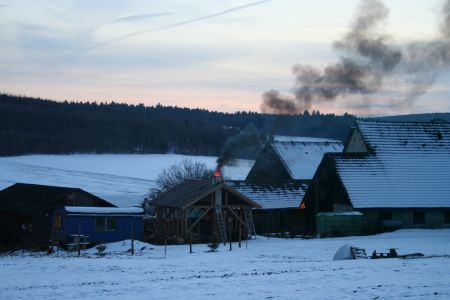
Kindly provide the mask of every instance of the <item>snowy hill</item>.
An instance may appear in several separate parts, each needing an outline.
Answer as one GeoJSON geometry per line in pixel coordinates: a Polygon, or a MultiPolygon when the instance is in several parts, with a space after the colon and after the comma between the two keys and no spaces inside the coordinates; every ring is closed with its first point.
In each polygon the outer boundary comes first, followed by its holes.
{"type": "MultiPolygon", "coordinates": [[[[216,157],[202,156],[188,156],[172,154],[124,155],[115,155],[111,154],[99,155],[81,154],[83,155],[35,155],[8,157],[0,157],[0,190],[18,182],[71,187],[79,187],[111,202],[118,206],[130,206],[139,204],[147,195],[149,191],[153,186],[158,175],[163,169],[179,162],[186,157],[196,161],[205,162],[212,170],[216,165],[216,157]]],[[[254,161],[238,160],[234,166],[228,167],[223,170],[224,176],[234,179],[244,179],[252,165],[254,161]]]]}

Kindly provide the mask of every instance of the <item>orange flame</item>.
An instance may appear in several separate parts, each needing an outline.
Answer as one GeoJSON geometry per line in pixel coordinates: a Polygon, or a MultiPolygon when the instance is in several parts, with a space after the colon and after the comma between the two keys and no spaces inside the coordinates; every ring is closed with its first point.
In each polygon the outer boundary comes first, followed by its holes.
{"type": "Polygon", "coordinates": [[[221,177],[221,172],[219,167],[217,165],[217,167],[214,174],[215,177],[221,177]]]}

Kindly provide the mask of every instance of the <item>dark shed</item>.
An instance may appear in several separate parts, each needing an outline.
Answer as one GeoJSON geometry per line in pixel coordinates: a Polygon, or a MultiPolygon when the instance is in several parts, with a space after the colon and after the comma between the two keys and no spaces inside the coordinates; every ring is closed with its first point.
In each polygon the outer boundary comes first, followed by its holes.
{"type": "Polygon", "coordinates": [[[48,241],[52,239],[52,226],[51,213],[54,208],[65,206],[83,206],[114,207],[114,205],[98,197],[78,188],[63,187],[20,183],[16,183],[0,192],[0,248],[6,249],[27,248],[38,248],[44,246],[48,241]]]}
{"type": "Polygon", "coordinates": [[[258,182],[242,181],[226,181],[227,185],[238,191],[260,205],[262,208],[253,209],[253,216],[256,232],[261,235],[276,234],[305,235],[305,215],[304,211],[300,206],[309,184],[309,180],[293,180],[288,182],[266,181],[258,182]]]}

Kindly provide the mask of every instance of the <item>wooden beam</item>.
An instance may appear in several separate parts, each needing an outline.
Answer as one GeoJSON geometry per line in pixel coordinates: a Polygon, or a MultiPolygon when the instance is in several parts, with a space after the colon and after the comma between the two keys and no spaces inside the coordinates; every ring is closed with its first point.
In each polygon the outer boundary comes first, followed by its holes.
{"type": "Polygon", "coordinates": [[[205,208],[203,209],[214,208],[210,205],[194,205],[190,207],[193,208],[205,208]]]}
{"type": "Polygon", "coordinates": [[[199,223],[202,218],[203,220],[203,217],[205,217],[207,213],[211,210],[211,207],[210,207],[189,227],[188,231],[191,232],[192,229],[199,223]]]}
{"type": "MultiPolygon", "coordinates": [[[[227,208],[242,209],[249,208],[250,206],[231,205],[226,206],[229,207],[227,208]]],[[[191,206],[191,208],[215,208],[215,206],[205,205],[195,205],[191,206]]],[[[225,204],[221,207],[226,208],[225,204]]]]}
{"type": "Polygon", "coordinates": [[[231,213],[245,226],[247,226],[247,225],[234,211],[230,208],[227,209],[230,210],[231,213]]]}
{"type": "Polygon", "coordinates": [[[189,212],[189,208],[188,208],[184,210],[184,215],[183,213],[184,218],[183,235],[186,236],[187,236],[188,230],[188,220],[189,212]]]}

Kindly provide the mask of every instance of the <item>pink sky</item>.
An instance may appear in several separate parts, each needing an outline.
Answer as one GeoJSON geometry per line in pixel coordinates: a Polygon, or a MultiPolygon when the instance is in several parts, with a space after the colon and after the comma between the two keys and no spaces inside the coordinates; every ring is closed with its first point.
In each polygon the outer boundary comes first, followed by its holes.
{"type": "MultiPolygon", "coordinates": [[[[298,63],[322,67],[338,59],[338,55],[331,47],[333,41],[343,36],[350,26],[353,15],[360,2],[356,0],[333,1],[329,0],[308,1],[288,0],[256,1],[219,0],[167,1],[78,1],[73,0],[51,1],[24,1],[0,0],[0,91],[9,93],[61,100],[90,101],[111,101],[150,105],[160,104],[232,112],[241,110],[260,111],[261,95],[266,91],[275,89],[291,95],[295,80],[291,68],[298,63]]],[[[376,105],[369,109],[365,105],[368,97],[340,97],[334,102],[312,104],[312,109],[337,113],[348,112],[361,115],[410,113],[450,111],[449,70],[444,70],[428,93],[405,106],[389,106],[393,99],[402,97],[403,86],[392,85],[388,91],[369,96],[376,105]]],[[[418,39],[432,38],[436,31],[436,16],[444,1],[389,1],[384,2],[390,13],[386,28],[399,44],[418,39]]]]}

